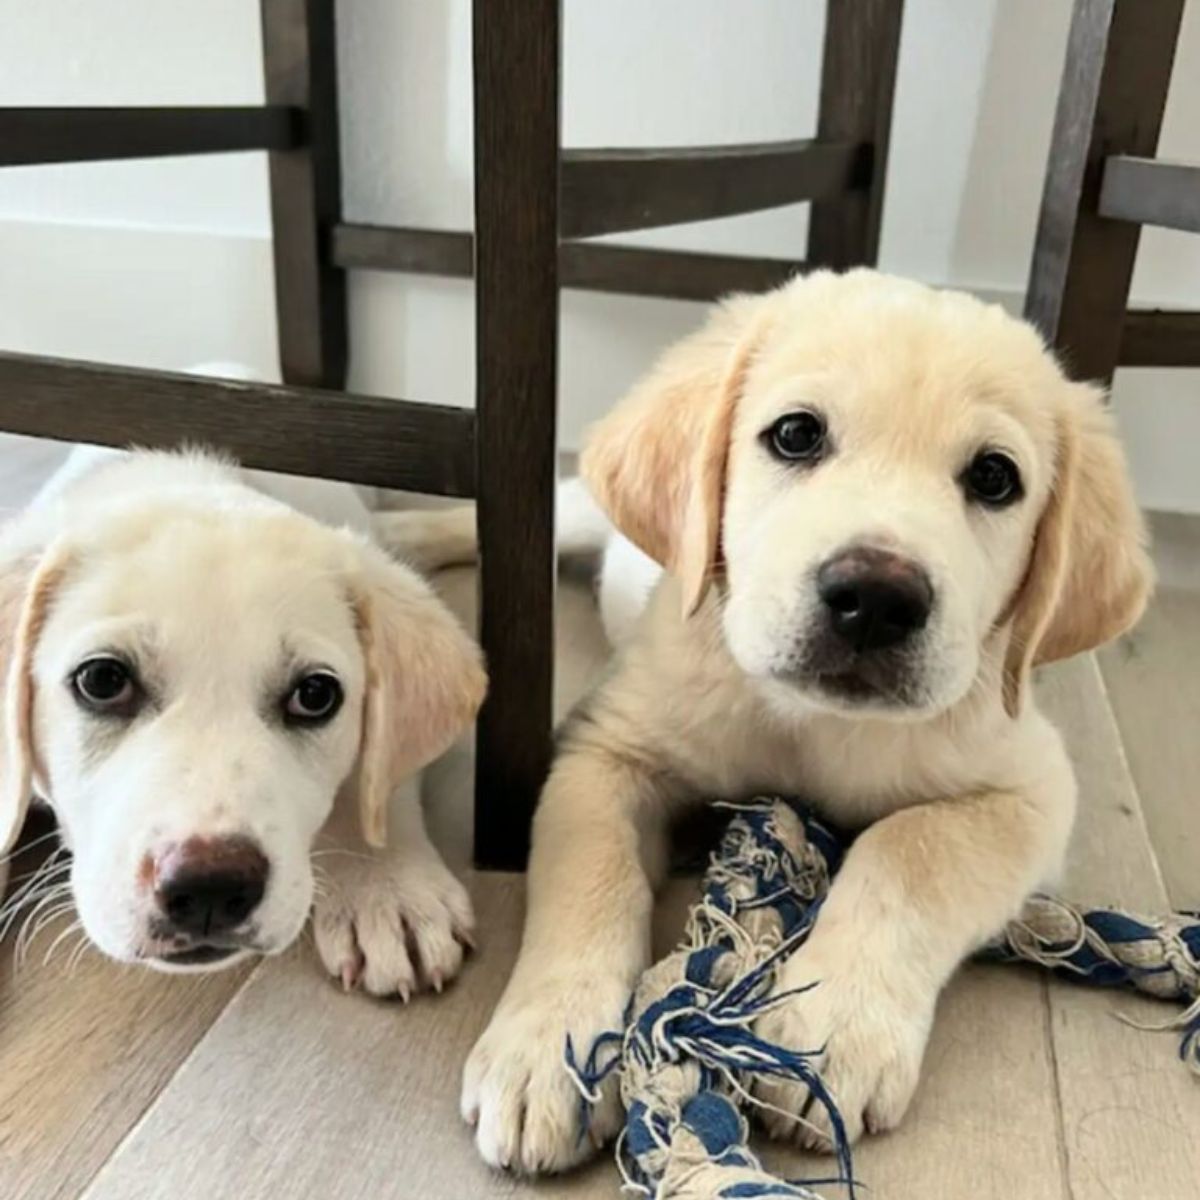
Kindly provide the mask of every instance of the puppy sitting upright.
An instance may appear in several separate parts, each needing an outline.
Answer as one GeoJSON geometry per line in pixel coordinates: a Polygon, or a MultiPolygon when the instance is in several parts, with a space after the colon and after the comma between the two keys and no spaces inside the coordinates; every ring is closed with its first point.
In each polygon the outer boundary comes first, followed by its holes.
{"type": "Polygon", "coordinates": [[[302,929],[314,901],[313,841],[326,826],[314,923],[316,945],[328,970],[344,984],[392,995],[440,985],[457,972],[472,920],[469,900],[426,836],[413,776],[443,751],[473,718],[486,684],[478,650],[422,580],[343,522],[370,529],[369,513],[352,487],[243,472],[211,455],[78,450],[28,510],[8,525],[0,542],[0,659],[7,685],[0,748],[0,855],[14,841],[33,795],[52,806],[72,856],[70,883],[82,927],[92,942],[115,959],[174,969],[225,966],[250,953],[276,953],[289,945],[302,929]]]}
{"type": "MultiPolygon", "coordinates": [[[[610,1089],[582,1137],[578,1096],[562,1065],[566,1035],[585,1053],[598,1032],[618,1027],[632,984],[648,962],[650,913],[668,819],[697,798],[737,798],[761,790],[804,795],[841,827],[862,828],[805,947],[783,969],[782,990],[819,984],[760,1019],[759,1033],[789,1047],[826,1048],[821,1065],[851,1136],[896,1125],[911,1100],[939,992],[962,959],[1017,912],[1025,896],[1059,869],[1072,823],[1076,786],[1059,737],[1029,697],[1030,667],[1083,651],[1118,635],[1141,614],[1151,579],[1140,520],[1100,392],[1067,380],[1030,327],[975,299],[861,271],[812,275],[764,296],[726,301],[704,330],[677,346],[591,436],[582,473],[619,530],[668,569],[610,674],[567,723],[535,821],[526,930],[511,981],[465,1068],[462,1104],[485,1160],[524,1171],[564,1169],[617,1128],[620,1110],[610,1089]]],[[[821,1145],[828,1134],[822,1111],[793,1083],[768,1083],[760,1092],[772,1130],[821,1145]]]]}

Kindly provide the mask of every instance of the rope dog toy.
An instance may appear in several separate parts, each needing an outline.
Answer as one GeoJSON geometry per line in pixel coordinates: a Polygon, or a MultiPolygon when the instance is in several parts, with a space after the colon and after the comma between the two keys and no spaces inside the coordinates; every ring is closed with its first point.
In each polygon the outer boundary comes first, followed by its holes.
{"type": "MultiPolygon", "coordinates": [[[[815,1187],[838,1182],[855,1194],[850,1152],[834,1096],[826,1089],[815,1066],[822,1047],[790,1048],[771,1044],[754,1034],[754,1021],[770,1008],[792,1001],[797,992],[774,992],[778,969],[805,941],[848,845],[799,803],[777,797],[760,797],[743,804],[722,804],[735,813],[705,873],[701,900],[692,908],[680,947],[644,973],[626,1010],[625,1029],[600,1035],[581,1062],[569,1037],[565,1049],[566,1066],[581,1093],[584,1121],[604,1079],[617,1072],[627,1121],[616,1145],[617,1163],[628,1190],[657,1200],[822,1200],[815,1187]],[[749,1092],[753,1078],[773,1075],[802,1083],[828,1115],[834,1134],[836,1176],[825,1180],[785,1181],[767,1172],[749,1145],[749,1127],[742,1108],[763,1104],[749,1092]]],[[[1200,1076],[1200,917],[1183,913],[1152,920],[1113,910],[1085,911],[1051,896],[1036,895],[981,955],[998,961],[1031,963],[1095,986],[1128,987],[1185,1005],[1184,1012],[1161,1027],[1182,1030],[1180,1058],[1200,1076]]]]}

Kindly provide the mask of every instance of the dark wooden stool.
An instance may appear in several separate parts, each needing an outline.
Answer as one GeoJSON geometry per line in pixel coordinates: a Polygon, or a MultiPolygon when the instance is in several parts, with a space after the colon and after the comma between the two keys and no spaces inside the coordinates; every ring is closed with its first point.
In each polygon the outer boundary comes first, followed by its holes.
{"type": "Polygon", "coordinates": [[[1143,223],[1200,232],[1200,167],[1155,160],[1155,156],[1185,0],[1076,0],[1055,122],[1025,311],[1060,353],[1074,376],[1109,383],[1118,366],[1200,366],[1200,311],[1128,310],[1128,294],[1143,223]]]}
{"type": "Polygon", "coordinates": [[[551,755],[558,292],[561,286],[706,300],[733,289],[763,290],[808,267],[871,264],[877,253],[903,0],[829,0],[817,138],[766,145],[664,149],[559,151],[560,0],[484,0],[474,5],[476,228],[472,233],[352,225],[341,222],[333,0],[261,0],[267,100],[260,108],[0,109],[0,166],[247,150],[269,151],[277,309],[283,386],[262,386],[0,353],[0,428],[37,436],[112,444],[172,445],[185,438],[221,445],[249,466],[478,500],[481,565],[481,637],[493,683],[478,728],[474,851],[481,866],[516,869],[525,861],[532,810],[551,755]],[[348,394],[345,270],[357,267],[476,277],[477,359],[476,411],[348,394]],[[804,262],[588,244],[594,235],[729,215],[812,200],[808,259],[804,262]]]}

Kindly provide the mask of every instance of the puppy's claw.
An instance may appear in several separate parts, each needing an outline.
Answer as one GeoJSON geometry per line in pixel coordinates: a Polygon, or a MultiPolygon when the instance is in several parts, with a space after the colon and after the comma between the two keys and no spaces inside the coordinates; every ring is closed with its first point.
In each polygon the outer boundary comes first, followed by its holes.
{"type": "Polygon", "coordinates": [[[338,860],[328,870],[338,873],[338,899],[319,898],[314,923],[315,940],[323,962],[333,978],[346,991],[357,989],[374,996],[398,999],[407,1005],[419,991],[442,992],[461,968],[464,953],[454,931],[469,930],[473,923],[467,893],[439,859],[370,859],[364,868],[361,855],[355,855],[351,866],[338,860]]]}
{"type": "Polygon", "coordinates": [[[360,954],[356,959],[348,959],[343,962],[340,974],[340,980],[343,992],[348,993],[356,989],[360,983],[362,971],[365,964],[360,954]]]}

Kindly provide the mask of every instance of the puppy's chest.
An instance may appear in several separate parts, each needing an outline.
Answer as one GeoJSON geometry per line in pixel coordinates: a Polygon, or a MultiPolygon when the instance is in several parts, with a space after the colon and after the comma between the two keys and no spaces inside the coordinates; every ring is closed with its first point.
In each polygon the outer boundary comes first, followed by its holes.
{"type": "Polygon", "coordinates": [[[725,739],[726,761],[712,764],[728,795],[757,789],[804,797],[832,821],[854,826],[866,824],[910,804],[960,795],[977,789],[980,777],[979,756],[971,757],[952,738],[938,731],[886,725],[859,726],[817,719],[788,729],[758,727],[753,735],[725,739]]]}

